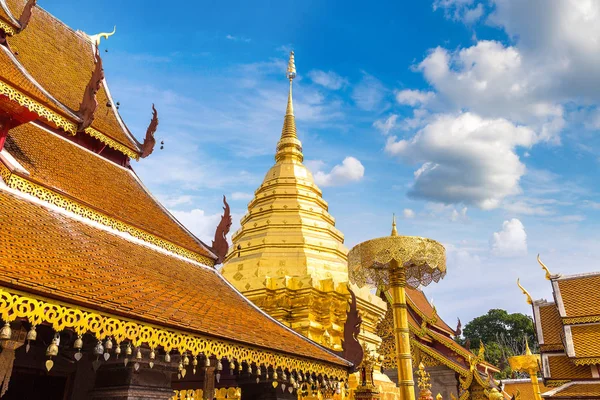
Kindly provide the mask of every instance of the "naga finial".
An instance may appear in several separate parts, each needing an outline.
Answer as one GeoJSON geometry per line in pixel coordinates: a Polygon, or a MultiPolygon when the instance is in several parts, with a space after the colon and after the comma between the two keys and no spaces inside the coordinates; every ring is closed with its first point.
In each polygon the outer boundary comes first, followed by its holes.
{"type": "Polygon", "coordinates": [[[537,256],[537,260],[546,274],[545,276],[547,280],[551,280],[552,275],[551,273],[545,264],[541,261],[539,253],[537,256]]]}
{"type": "Polygon", "coordinates": [[[525,294],[526,295],[527,303],[531,305],[533,304],[533,301],[531,296],[527,290],[520,284],[520,279],[517,279],[517,283],[518,287],[522,290],[523,294],[525,294]]]}
{"type": "Polygon", "coordinates": [[[296,71],[294,55],[294,51],[291,51],[290,53],[287,70],[286,73],[287,78],[291,81],[292,80],[296,77],[296,71]]]}
{"type": "Polygon", "coordinates": [[[98,47],[100,44],[101,38],[107,39],[116,33],[116,26],[114,26],[114,28],[112,32],[108,33],[100,33],[93,35],[88,35],[91,41],[98,47]]]}
{"type": "Polygon", "coordinates": [[[478,358],[484,360],[485,356],[485,347],[482,341],[480,339],[480,345],[478,353],[478,358]]]}
{"type": "Polygon", "coordinates": [[[144,141],[142,145],[142,149],[140,157],[145,158],[149,156],[153,151],[156,143],[155,134],[159,123],[157,111],[153,103],[152,106],[153,115],[151,121],[147,129],[146,134],[144,141]]]}

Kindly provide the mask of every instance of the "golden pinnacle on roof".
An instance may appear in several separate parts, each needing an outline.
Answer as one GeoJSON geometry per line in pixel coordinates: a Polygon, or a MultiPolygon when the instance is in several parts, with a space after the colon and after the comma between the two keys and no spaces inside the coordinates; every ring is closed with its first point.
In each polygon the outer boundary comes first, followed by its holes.
{"type": "Polygon", "coordinates": [[[292,86],[293,80],[296,76],[296,71],[294,54],[293,50],[290,54],[286,75],[290,82],[287,106],[281,137],[277,147],[276,160],[278,162],[285,160],[289,160],[299,162],[303,161],[302,147],[301,143],[297,138],[292,96],[292,86]]]}
{"type": "Polygon", "coordinates": [[[393,216],[392,229],[391,236],[398,236],[398,233],[396,223],[396,218],[394,213],[393,216]]]}
{"type": "Polygon", "coordinates": [[[547,280],[551,280],[552,275],[551,273],[545,264],[541,261],[539,253],[537,256],[537,260],[540,265],[545,272],[546,273],[545,277],[547,280]]]}
{"type": "Polygon", "coordinates": [[[531,296],[527,290],[520,284],[520,279],[518,278],[517,280],[517,284],[518,286],[526,296],[527,303],[531,305],[533,304],[533,300],[531,296]]]}

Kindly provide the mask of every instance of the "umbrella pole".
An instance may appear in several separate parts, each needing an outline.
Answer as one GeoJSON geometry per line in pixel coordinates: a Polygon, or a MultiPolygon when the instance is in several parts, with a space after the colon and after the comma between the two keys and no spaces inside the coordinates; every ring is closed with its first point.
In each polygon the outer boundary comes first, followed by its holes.
{"type": "Polygon", "coordinates": [[[397,355],[398,383],[400,390],[400,400],[415,400],[415,393],[411,353],[406,298],[406,294],[405,290],[406,284],[406,270],[400,266],[396,260],[392,260],[390,267],[390,288],[392,299],[392,306],[394,325],[394,332],[397,355]]]}

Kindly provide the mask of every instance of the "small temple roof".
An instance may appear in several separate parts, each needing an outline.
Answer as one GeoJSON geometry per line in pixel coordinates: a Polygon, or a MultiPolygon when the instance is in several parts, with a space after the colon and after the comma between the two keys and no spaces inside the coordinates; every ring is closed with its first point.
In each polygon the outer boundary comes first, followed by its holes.
{"type": "Polygon", "coordinates": [[[207,247],[184,228],[150,194],[131,169],[122,167],[67,140],[33,123],[28,123],[11,129],[5,148],[29,174],[21,174],[17,171],[12,171],[23,178],[65,195],[69,198],[161,238],[172,242],[186,249],[209,258],[214,257],[207,247]]]}
{"type": "Polygon", "coordinates": [[[536,327],[537,329],[537,338],[542,351],[564,351],[562,339],[563,331],[562,321],[555,303],[541,302],[534,302],[534,314],[539,321],[536,327]]]}
{"type": "Polygon", "coordinates": [[[596,381],[584,381],[582,382],[570,382],[555,389],[542,393],[542,398],[555,399],[573,399],[577,400],[590,399],[596,399],[600,398],[600,383],[596,381]]]}
{"type": "Polygon", "coordinates": [[[552,279],[557,304],[561,317],[565,318],[567,323],[578,323],[577,319],[581,319],[581,322],[595,322],[593,320],[600,322],[600,292],[598,289],[600,286],[600,273],[577,274],[576,275],[562,276],[552,279]]]}
{"type": "Polygon", "coordinates": [[[590,366],[580,366],[576,365],[564,354],[542,354],[543,374],[545,379],[558,380],[587,379],[593,378],[590,366]]]}
{"type": "Polygon", "coordinates": [[[231,287],[220,275],[218,271],[123,237],[92,223],[76,220],[60,209],[52,210],[41,202],[37,204],[5,189],[0,188],[0,220],[11,222],[3,225],[0,237],[0,285],[67,303],[188,332],[203,334],[345,367],[350,363],[317,345],[267,316],[231,287]]]}

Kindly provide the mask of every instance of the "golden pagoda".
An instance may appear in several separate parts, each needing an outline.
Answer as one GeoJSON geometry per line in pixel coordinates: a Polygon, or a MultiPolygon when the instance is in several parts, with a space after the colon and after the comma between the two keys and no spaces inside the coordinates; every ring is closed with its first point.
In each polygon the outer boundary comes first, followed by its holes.
{"type": "MultiPolygon", "coordinates": [[[[348,288],[347,248],[343,245],[344,236],[335,226],[335,221],[328,211],[328,206],[311,173],[303,163],[302,145],[297,135],[292,96],[292,83],[296,75],[294,55],[291,51],[287,71],[290,86],[286,111],[281,137],[277,145],[274,166],[269,170],[248,207],[248,211],[241,221],[241,227],[232,237],[233,244],[226,258],[222,273],[238,290],[268,313],[308,337],[332,349],[341,349],[342,332],[349,293],[348,288]]],[[[379,308],[384,304],[374,297],[379,308]]],[[[385,308],[377,311],[383,316],[385,308]]],[[[373,321],[373,332],[378,321],[373,321]]]]}

